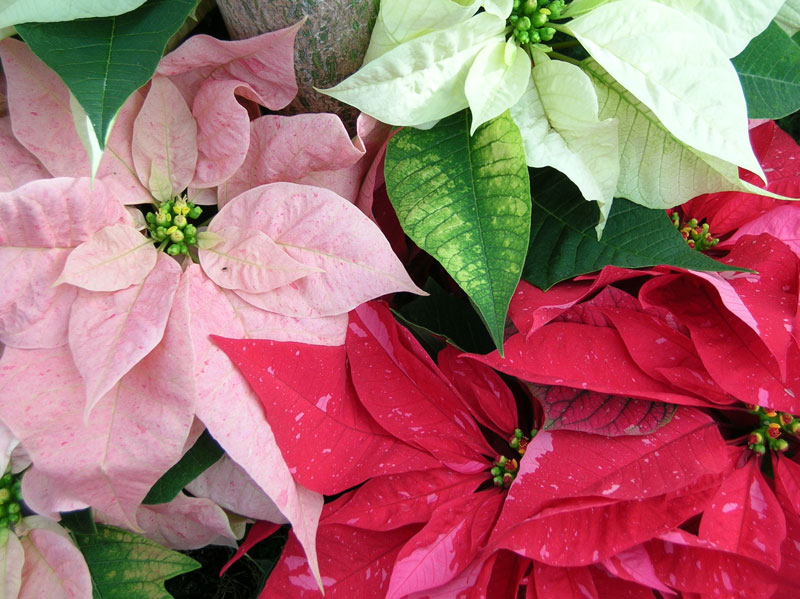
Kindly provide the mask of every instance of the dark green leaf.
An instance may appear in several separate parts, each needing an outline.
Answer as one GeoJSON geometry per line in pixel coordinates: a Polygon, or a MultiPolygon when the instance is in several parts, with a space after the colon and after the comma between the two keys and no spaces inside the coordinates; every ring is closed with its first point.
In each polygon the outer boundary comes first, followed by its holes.
{"type": "Polygon", "coordinates": [[[180,574],[194,570],[201,566],[198,562],[180,553],[168,549],[144,537],[111,526],[97,525],[97,534],[91,535],[74,534],[75,539],[86,560],[91,576],[95,599],[171,599],[171,595],[164,589],[164,581],[180,574]]]}
{"type": "Polygon", "coordinates": [[[744,270],[733,266],[725,265],[689,248],[664,211],[646,208],[624,199],[615,199],[602,237],[599,242],[594,228],[600,216],[596,203],[585,201],[575,185],[561,173],[552,169],[536,169],[532,171],[533,211],[530,246],[523,271],[523,279],[544,290],[559,282],[583,274],[599,270],[608,265],[632,268],[667,265],[697,270],[714,271],[744,270]]]}
{"type": "Polygon", "coordinates": [[[387,150],[385,171],[387,190],[404,231],[421,248],[433,256],[447,271],[475,304],[497,347],[502,352],[503,333],[508,305],[518,283],[528,241],[530,221],[529,182],[520,132],[508,112],[480,126],[473,136],[469,136],[469,116],[466,109],[445,119],[428,131],[405,127],[392,139],[387,150]]]}
{"type": "Polygon", "coordinates": [[[102,150],[114,118],[128,97],[152,77],[168,40],[179,29],[196,5],[197,0],[148,0],[145,4],[133,11],[114,17],[83,19],[65,22],[20,24],[16,26],[17,31],[34,53],[63,79],[90,119],[102,150]]]}
{"type": "Polygon", "coordinates": [[[783,117],[800,109],[800,47],[773,21],[766,30],[752,40],[742,53],[732,60],[740,78],[747,102],[749,118],[765,118],[774,119],[783,117]]]}
{"type": "Polygon", "coordinates": [[[494,350],[494,344],[480,318],[469,301],[464,297],[458,297],[446,292],[434,279],[429,279],[423,289],[431,295],[424,297],[416,297],[400,309],[400,313],[406,321],[424,329],[446,340],[453,345],[467,352],[484,354],[494,350]]]}
{"type": "Polygon", "coordinates": [[[90,507],[85,509],[66,512],[60,512],[60,524],[72,532],[86,535],[97,534],[97,527],[92,512],[90,507]]]}
{"type": "Polygon", "coordinates": [[[175,498],[183,488],[223,456],[223,451],[207,431],[204,431],[193,446],[184,455],[179,462],[171,468],[157,481],[143,501],[144,504],[158,504],[168,502],[175,498]]]}

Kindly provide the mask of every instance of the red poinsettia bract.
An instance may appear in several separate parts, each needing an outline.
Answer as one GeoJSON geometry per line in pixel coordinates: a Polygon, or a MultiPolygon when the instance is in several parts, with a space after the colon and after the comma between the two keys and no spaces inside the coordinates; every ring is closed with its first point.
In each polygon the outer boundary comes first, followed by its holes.
{"type": "MultiPolygon", "coordinates": [[[[601,432],[607,412],[617,410],[613,397],[628,396],[631,403],[652,400],[704,407],[728,440],[731,467],[699,517],[683,527],[615,555],[606,565],[621,576],[630,571],[651,572],[672,589],[712,596],[793,597],[797,583],[798,533],[797,440],[800,351],[797,340],[798,284],[800,261],[788,245],[769,234],[745,235],[728,245],[728,252],[721,260],[753,271],[722,275],[659,269],[645,272],[611,268],[590,279],[565,283],[546,293],[521,284],[509,312],[519,332],[506,341],[504,359],[495,354],[474,357],[501,371],[533,384],[542,400],[546,422],[601,432]],[[723,564],[738,559],[740,568],[781,575],[736,583],[723,564]],[[580,418],[590,405],[596,407],[589,421],[580,418]]],[[[626,404],[626,423],[636,411],[626,404]]],[[[591,534],[582,533],[581,538],[591,545],[591,534]]],[[[702,449],[692,459],[706,459],[702,449]]]]}
{"type": "MultiPolygon", "coordinates": [[[[679,547],[680,556],[706,555],[708,577],[727,578],[735,585],[767,576],[763,562],[723,550],[678,527],[704,510],[731,468],[728,450],[712,419],[693,407],[681,407],[665,416],[662,403],[648,416],[651,402],[644,400],[627,410],[619,400],[600,404],[617,415],[607,420],[604,435],[588,433],[563,419],[532,436],[522,432],[534,410],[529,397],[517,398],[494,371],[448,347],[435,364],[407,330],[397,324],[384,304],[372,302],[352,312],[344,349],[256,340],[216,339],[258,394],[285,458],[298,482],[320,493],[335,494],[361,483],[324,507],[316,540],[326,597],[515,597],[524,590],[528,597],[653,597],[651,589],[694,591],[693,562],[681,566],[665,547],[679,547]]],[[[320,597],[300,546],[292,536],[261,596],[320,597]]],[[[585,421],[598,407],[590,400],[582,406],[585,421]]]]}

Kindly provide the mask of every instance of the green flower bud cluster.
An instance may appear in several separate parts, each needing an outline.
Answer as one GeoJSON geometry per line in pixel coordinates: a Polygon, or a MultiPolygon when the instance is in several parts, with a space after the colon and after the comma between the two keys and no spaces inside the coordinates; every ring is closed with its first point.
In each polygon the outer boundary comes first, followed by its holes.
{"type": "Polygon", "coordinates": [[[146,214],[147,229],[150,237],[161,244],[158,249],[162,249],[172,256],[183,254],[188,254],[188,248],[195,245],[197,241],[196,237],[197,229],[194,224],[189,223],[189,219],[196,220],[202,213],[202,208],[187,200],[183,197],[176,197],[175,199],[162,203],[155,212],[150,212],[146,214]]]}
{"type": "Polygon", "coordinates": [[[524,435],[521,429],[515,429],[514,434],[509,441],[509,446],[518,452],[520,456],[524,455],[528,444],[530,442],[531,438],[535,436],[537,431],[534,429],[531,433],[530,437],[524,435]]]}
{"type": "Polygon", "coordinates": [[[719,242],[719,238],[713,238],[709,231],[709,226],[706,222],[701,226],[696,219],[693,218],[681,224],[679,216],[677,212],[673,212],[670,216],[675,227],[681,234],[690,248],[700,251],[702,251],[715,247],[719,242]]]}
{"type": "Polygon", "coordinates": [[[505,456],[498,456],[494,462],[490,472],[495,486],[506,488],[510,486],[519,470],[519,462],[515,459],[510,459],[505,456]]]}
{"type": "Polygon", "coordinates": [[[21,519],[21,503],[22,499],[21,490],[21,480],[7,471],[0,479],[0,530],[9,528],[10,525],[17,524],[21,519]]]}
{"type": "Polygon", "coordinates": [[[768,448],[774,451],[786,452],[789,448],[789,442],[781,436],[785,434],[796,435],[800,429],[800,420],[790,414],[773,410],[768,410],[758,406],[749,406],[749,411],[759,416],[759,426],[752,431],[748,437],[748,448],[755,453],[763,455],[768,448]]]}
{"type": "MultiPolygon", "coordinates": [[[[519,460],[511,458],[501,455],[496,458],[492,465],[490,472],[494,485],[503,488],[508,488],[515,478],[519,470],[519,460]]],[[[517,452],[520,458],[525,454],[529,441],[539,432],[535,429],[532,430],[529,436],[524,435],[521,429],[517,428],[509,441],[509,447],[517,452]]]]}
{"type": "Polygon", "coordinates": [[[514,0],[512,12],[508,20],[508,25],[513,28],[512,33],[515,40],[521,45],[552,41],[557,29],[547,25],[551,21],[559,19],[566,7],[566,0],[514,0]]]}

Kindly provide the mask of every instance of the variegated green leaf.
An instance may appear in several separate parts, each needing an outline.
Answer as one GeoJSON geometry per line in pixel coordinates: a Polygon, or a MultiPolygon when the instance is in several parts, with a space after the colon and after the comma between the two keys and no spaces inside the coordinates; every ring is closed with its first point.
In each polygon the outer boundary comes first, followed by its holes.
{"type": "Polygon", "coordinates": [[[115,527],[97,525],[98,534],[88,535],[76,534],[75,539],[86,560],[89,569],[96,598],[110,599],[116,597],[128,599],[171,599],[171,595],[164,589],[164,581],[177,575],[197,569],[201,564],[189,557],[168,549],[146,538],[115,527]]]}
{"type": "Polygon", "coordinates": [[[497,347],[502,351],[503,333],[508,303],[518,283],[528,244],[531,205],[528,174],[520,133],[508,112],[484,124],[471,137],[468,112],[463,111],[445,119],[429,130],[404,129],[392,139],[387,150],[385,175],[388,193],[404,231],[421,248],[436,258],[467,294],[478,309],[497,347]]]}

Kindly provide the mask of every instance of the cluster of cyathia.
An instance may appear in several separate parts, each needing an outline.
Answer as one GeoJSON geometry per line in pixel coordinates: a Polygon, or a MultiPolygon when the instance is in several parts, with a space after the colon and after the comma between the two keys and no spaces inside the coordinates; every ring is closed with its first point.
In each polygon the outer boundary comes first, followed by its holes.
{"type": "Polygon", "coordinates": [[[774,451],[786,452],[790,444],[781,436],[785,433],[795,435],[800,429],[800,421],[790,414],[773,410],[766,410],[759,406],[751,406],[750,411],[759,416],[759,426],[752,431],[748,438],[748,447],[751,451],[763,455],[768,447],[774,451]]]}
{"type": "Polygon", "coordinates": [[[22,499],[21,488],[21,480],[10,472],[6,472],[0,479],[0,530],[7,529],[10,525],[18,523],[21,518],[21,504],[22,499]]]}
{"type": "Polygon", "coordinates": [[[559,19],[566,6],[565,0],[514,0],[512,12],[508,20],[509,25],[512,29],[512,36],[521,45],[551,41],[556,33],[556,29],[548,25],[550,21],[559,19]]]}
{"type": "Polygon", "coordinates": [[[188,254],[188,248],[196,245],[197,227],[188,220],[196,220],[202,213],[202,208],[180,196],[175,199],[161,203],[155,211],[146,213],[147,230],[153,240],[160,244],[158,249],[165,251],[170,255],[175,256],[179,254],[188,254]]]}
{"type": "Polygon", "coordinates": [[[693,218],[681,223],[680,218],[677,212],[672,212],[671,218],[674,225],[686,241],[688,246],[699,251],[703,251],[711,248],[715,246],[719,243],[719,239],[712,237],[709,231],[709,226],[707,223],[699,224],[697,219],[693,218]]]}

